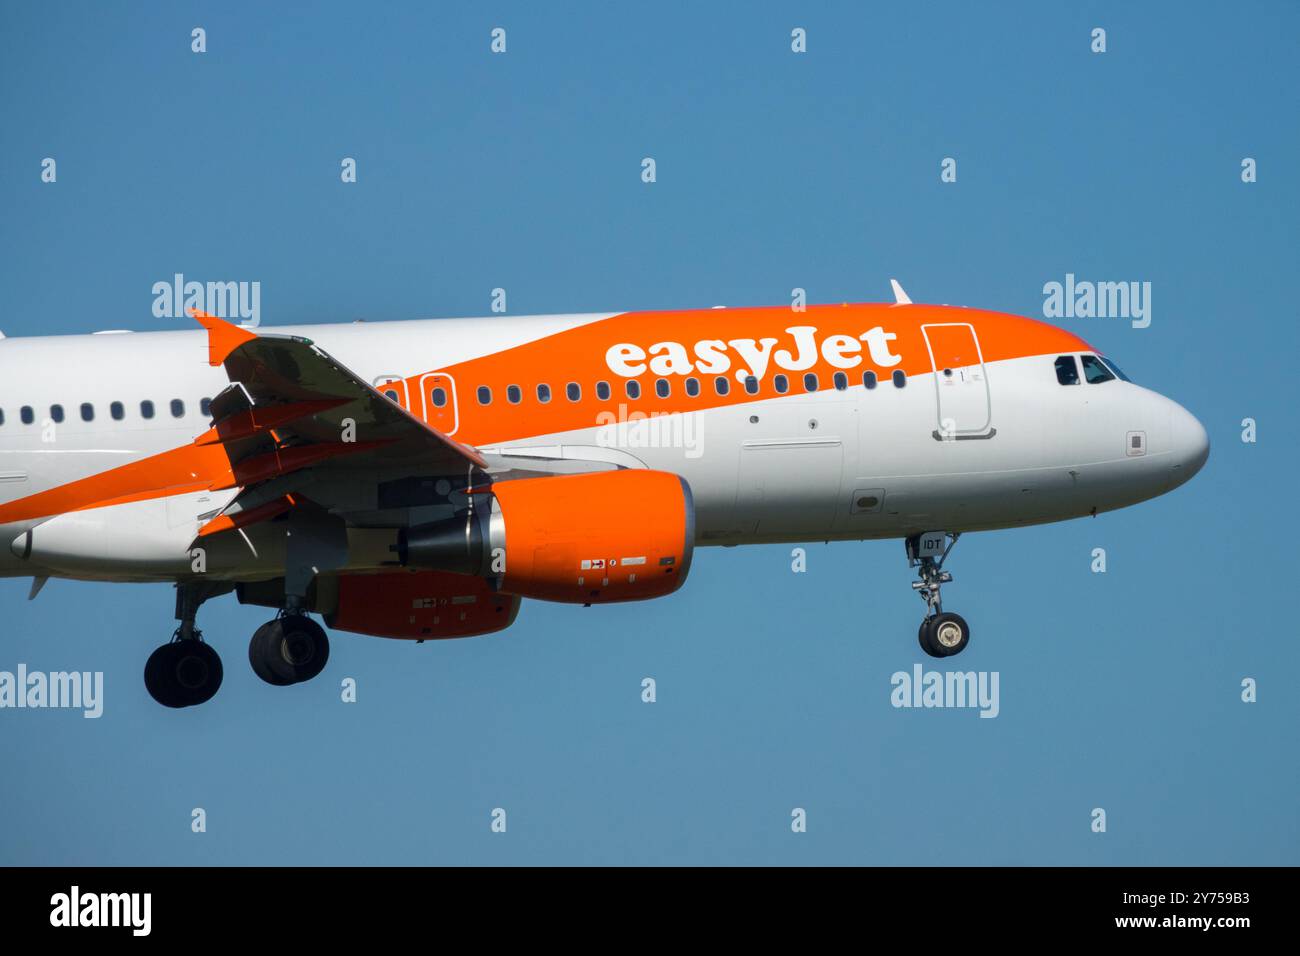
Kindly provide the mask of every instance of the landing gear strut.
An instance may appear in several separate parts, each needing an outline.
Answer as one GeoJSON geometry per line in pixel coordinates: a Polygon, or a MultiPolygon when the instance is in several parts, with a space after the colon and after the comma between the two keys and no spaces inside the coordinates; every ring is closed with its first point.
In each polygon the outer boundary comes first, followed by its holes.
{"type": "Polygon", "coordinates": [[[249,660],[253,670],[262,680],[274,685],[283,686],[304,682],[318,675],[326,665],[329,655],[329,643],[325,630],[305,614],[295,610],[285,610],[275,619],[259,627],[251,638],[249,646],[249,660]]]}
{"type": "Polygon", "coordinates": [[[965,620],[956,613],[943,611],[940,590],[942,585],[953,580],[951,573],[942,570],[944,562],[960,536],[960,532],[930,532],[905,539],[909,567],[918,567],[919,581],[913,582],[912,586],[926,603],[927,610],[918,631],[918,641],[923,651],[933,657],[954,656],[966,648],[970,637],[970,629],[965,620]]]}
{"type": "Polygon", "coordinates": [[[275,618],[257,629],[249,642],[249,660],[253,671],[267,683],[282,686],[304,682],[315,677],[325,668],[329,655],[329,643],[325,630],[306,614],[306,597],[313,581],[322,569],[338,568],[348,561],[347,525],[339,518],[315,506],[293,508],[289,516],[284,587],[284,608],[275,618]]]}
{"type": "Polygon", "coordinates": [[[201,632],[195,625],[195,616],[200,605],[208,598],[231,588],[224,585],[203,585],[187,583],[177,585],[176,616],[180,622],[171,640],[154,651],[147,660],[144,672],[144,679],[147,691],[160,704],[174,708],[188,707],[203,703],[212,698],[220,687],[223,679],[223,667],[218,653],[203,641],[201,632]]]}

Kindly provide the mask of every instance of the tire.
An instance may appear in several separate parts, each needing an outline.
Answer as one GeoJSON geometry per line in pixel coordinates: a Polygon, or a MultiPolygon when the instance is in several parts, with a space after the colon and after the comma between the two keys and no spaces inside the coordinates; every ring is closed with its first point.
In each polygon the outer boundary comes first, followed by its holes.
{"type": "Polygon", "coordinates": [[[173,672],[174,651],[175,643],[169,643],[160,646],[153,651],[146,662],[144,670],[144,681],[146,689],[152,698],[161,705],[172,708],[180,708],[185,706],[183,695],[169,675],[173,672]]]}
{"type": "Polygon", "coordinates": [[[157,702],[172,709],[203,704],[214,696],[222,684],[224,672],[220,657],[212,647],[198,640],[183,640],[168,643],[157,648],[147,660],[144,674],[146,689],[157,702]]]}
{"type": "Polygon", "coordinates": [[[210,645],[198,640],[182,640],[174,643],[175,651],[172,673],[185,701],[184,706],[193,706],[207,702],[217,693],[223,681],[224,671],[220,656],[210,645]]]}
{"type": "Polygon", "coordinates": [[[274,675],[288,683],[299,683],[312,679],[324,669],[329,657],[329,642],[324,629],[306,616],[294,614],[282,617],[275,621],[266,638],[268,653],[265,659],[266,666],[274,675]]]}
{"type": "Polygon", "coordinates": [[[271,670],[269,662],[274,652],[271,632],[278,634],[278,621],[270,621],[260,626],[251,637],[249,645],[249,661],[252,669],[257,676],[267,683],[276,686],[287,686],[293,681],[282,678],[271,670]]]}
{"type": "Polygon", "coordinates": [[[922,620],[918,630],[918,642],[923,652],[932,657],[942,657],[947,655],[939,650],[932,642],[930,627],[933,619],[928,616],[922,620]]]}
{"type": "Polygon", "coordinates": [[[933,618],[930,625],[928,639],[936,652],[935,656],[949,657],[961,653],[969,643],[970,635],[969,625],[960,615],[950,612],[945,612],[933,618]]]}

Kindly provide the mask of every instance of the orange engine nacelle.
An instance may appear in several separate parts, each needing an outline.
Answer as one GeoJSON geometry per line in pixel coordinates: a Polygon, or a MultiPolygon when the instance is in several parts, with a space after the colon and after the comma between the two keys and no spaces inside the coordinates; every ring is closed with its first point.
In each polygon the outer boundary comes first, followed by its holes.
{"type": "Polygon", "coordinates": [[[465,575],[431,571],[402,570],[372,574],[349,574],[337,576],[336,605],[323,615],[330,628],[383,637],[420,640],[468,637],[503,630],[515,620],[520,604],[519,596],[494,591],[486,579],[465,575]]]}
{"type": "Polygon", "coordinates": [[[492,486],[504,522],[505,558],[503,590],[525,596],[563,602],[590,603],[646,599],[675,592],[688,574],[694,543],[694,508],[687,483],[675,474],[645,470],[620,471],[508,481],[492,486]]]}
{"type": "Polygon", "coordinates": [[[647,470],[616,471],[507,480],[493,484],[481,507],[446,521],[409,529],[401,538],[399,549],[403,563],[498,579],[503,591],[520,596],[560,602],[590,604],[654,598],[676,591],[688,574],[694,543],[694,507],[688,484],[676,474],[647,470]]]}

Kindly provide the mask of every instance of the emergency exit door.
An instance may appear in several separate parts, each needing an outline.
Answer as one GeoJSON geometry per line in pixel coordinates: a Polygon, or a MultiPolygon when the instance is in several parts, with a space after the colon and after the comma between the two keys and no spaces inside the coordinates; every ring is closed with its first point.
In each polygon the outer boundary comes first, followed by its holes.
{"type": "Polygon", "coordinates": [[[455,382],[451,376],[443,373],[431,373],[421,377],[420,382],[421,400],[426,423],[449,437],[458,430],[458,415],[455,382]]]}

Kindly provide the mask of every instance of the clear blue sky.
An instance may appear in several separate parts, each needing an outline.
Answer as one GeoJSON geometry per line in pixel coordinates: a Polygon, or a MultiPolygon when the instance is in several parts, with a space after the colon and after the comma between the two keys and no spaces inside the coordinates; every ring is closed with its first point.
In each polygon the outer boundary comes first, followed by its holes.
{"type": "Polygon", "coordinates": [[[815,302],[882,300],[896,275],[914,299],[1041,315],[1044,282],[1078,278],[1153,283],[1151,328],[1111,319],[1065,320],[1137,379],[1187,405],[1210,430],[1213,454],[1200,477],[1168,497],[1092,520],[963,538],[945,600],[974,624],[961,668],[1001,672],[1001,716],[891,708],[889,675],[922,659],[914,637],[921,610],[898,542],[810,545],[808,573],[791,574],[788,547],[700,551],[683,592],[651,604],[588,609],[531,603],[501,636],[421,645],[336,633],[329,668],[315,683],[284,689],[262,684],[247,667],[247,637],[269,614],[222,598],[205,607],[199,622],[226,662],[225,686],[209,705],[168,713],[145,695],[143,661],[173,630],[171,588],[53,582],[30,604],[25,580],[0,581],[0,668],[103,670],[107,712],[96,722],[72,712],[0,711],[0,863],[206,863],[1298,863],[1297,638],[1294,624],[1297,310],[1297,8],[1293,3],[723,4],[323,4],[7,2],[0,13],[0,328],[8,335],[172,327],[151,315],[151,285],[172,275],[261,281],[264,323],[486,314],[493,287],[507,288],[511,313],[786,303],[797,285],[815,302]],[[508,53],[489,54],[489,30],[507,29],[508,53]],[[1109,573],[1089,573],[1092,548],[1107,548],[1109,573]],[[339,182],[342,157],[358,159],[359,182],[339,182]],[[343,677],[359,682],[359,703],[338,702],[343,677]],[[1240,703],[1242,678],[1259,680],[1259,703],[1240,703]],[[491,808],[508,810],[508,833],[489,833],[491,808]],[[939,183],[942,158],[958,159],[958,183],[939,183]],[[658,704],[640,703],[642,677],[658,680],[658,704]],[[192,27],[207,28],[208,53],[190,53],[192,27]],[[808,833],[790,833],[791,808],[808,810],[808,833]],[[1090,833],[1091,808],[1108,810],[1108,833],[1090,833]],[[1088,51],[1094,26],[1107,28],[1108,53],[1088,51]],[[808,29],[808,53],[790,53],[793,27],[808,29]],[[58,183],[38,181],[45,156],[58,159],[58,183]],[[207,810],[208,833],[190,833],[191,808],[207,810]],[[1239,441],[1245,416],[1259,420],[1258,443],[1239,441]],[[640,182],[642,157],[657,159],[658,183],[640,182]],[[1259,182],[1241,183],[1240,161],[1256,158],[1259,182]]]}

